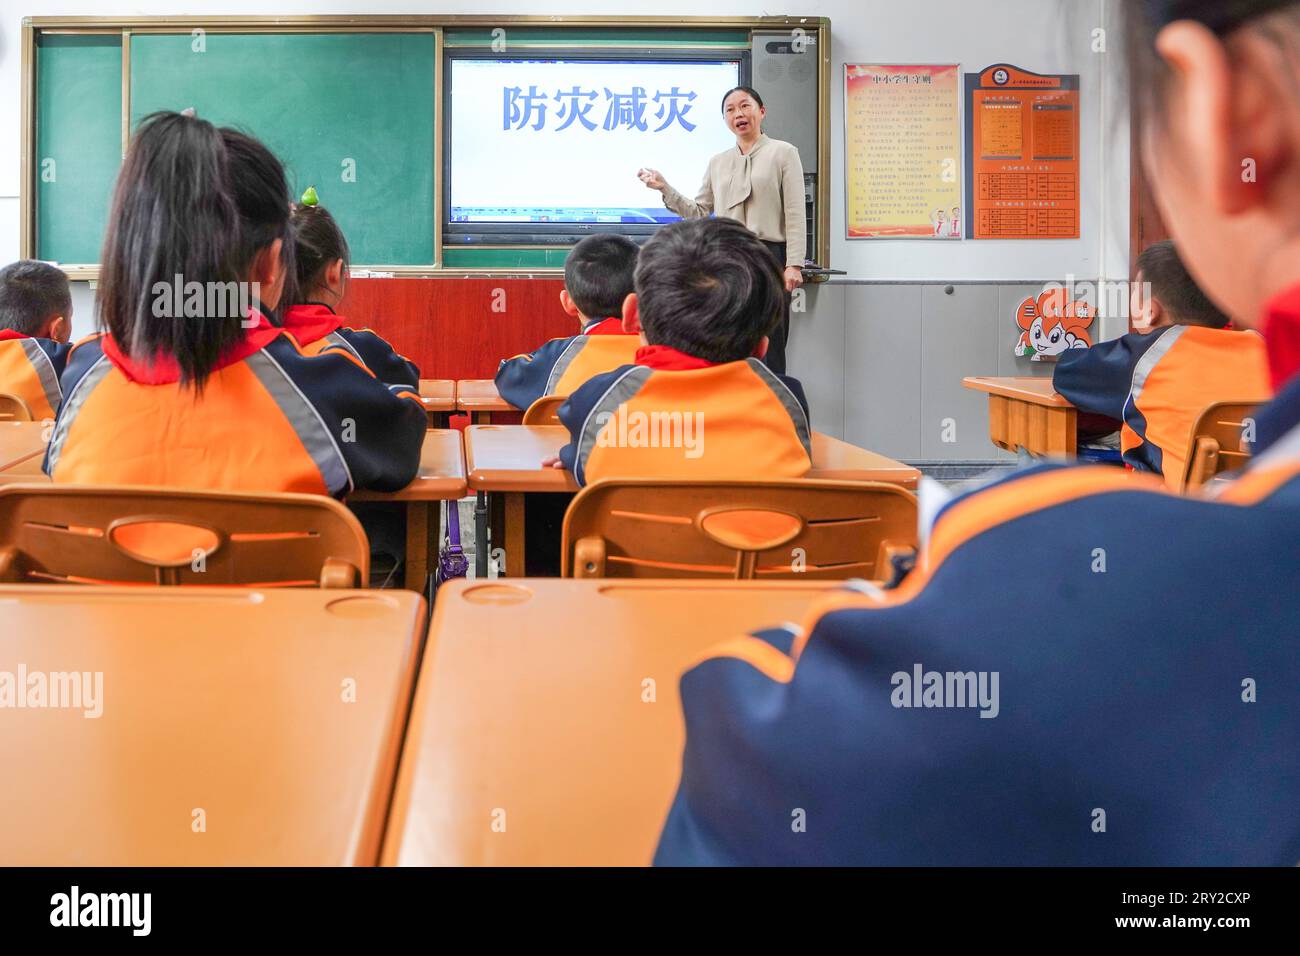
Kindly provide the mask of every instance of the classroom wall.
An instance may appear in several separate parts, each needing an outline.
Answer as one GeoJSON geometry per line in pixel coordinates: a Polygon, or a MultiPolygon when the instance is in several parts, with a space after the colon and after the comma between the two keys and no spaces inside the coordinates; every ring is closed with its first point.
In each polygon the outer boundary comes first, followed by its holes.
{"type": "MultiPolygon", "coordinates": [[[[713,0],[707,12],[717,16],[794,15],[825,16],[832,19],[832,264],[849,275],[809,293],[806,312],[795,316],[790,369],[805,381],[819,429],[912,460],[990,460],[1000,457],[987,441],[984,401],[960,388],[961,375],[1051,372],[1012,358],[1014,305],[1048,281],[1122,279],[1127,275],[1129,208],[1127,109],[1120,73],[1122,46],[1118,0],[790,0],[775,8],[755,0],[713,0]],[[1083,214],[1080,240],[1027,242],[847,241],[844,237],[842,64],[844,62],[959,62],[968,73],[1004,60],[1038,72],[1081,73],[1083,214]],[[937,442],[938,421],[951,418],[956,422],[957,442],[937,442]],[[1094,52],[1096,29],[1105,30],[1105,52],[1094,52]]],[[[15,93],[0,98],[0,261],[18,256],[19,29],[22,16],[101,15],[422,13],[583,14],[700,15],[694,0],[665,0],[648,6],[641,0],[496,0],[280,0],[269,9],[263,0],[136,0],[126,3],[73,0],[0,0],[0,88],[15,93]]],[[[78,332],[92,328],[91,291],[81,282],[76,292],[78,332]]],[[[1113,337],[1126,329],[1123,313],[1101,319],[1100,338],[1113,337]]]]}

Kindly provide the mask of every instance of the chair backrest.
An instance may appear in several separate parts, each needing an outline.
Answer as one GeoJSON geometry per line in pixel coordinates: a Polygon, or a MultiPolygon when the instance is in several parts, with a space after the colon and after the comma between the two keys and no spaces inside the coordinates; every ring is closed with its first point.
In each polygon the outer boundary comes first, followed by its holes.
{"type": "Polygon", "coordinates": [[[789,479],[769,481],[667,481],[636,479],[600,481],[583,489],[569,505],[562,528],[563,576],[570,577],[704,578],[741,579],[890,579],[893,556],[916,549],[917,507],[913,494],[887,483],[789,479]]]}
{"type": "Polygon", "coordinates": [[[299,586],[365,588],[369,572],[369,545],[357,518],[341,503],[314,494],[262,494],[135,487],[19,484],[0,487],[0,583],[30,583],[299,586]]]}
{"type": "Polygon", "coordinates": [[[30,407],[22,397],[13,394],[0,392],[0,422],[30,422],[35,419],[30,407]]]}
{"type": "Polygon", "coordinates": [[[558,409],[567,400],[567,396],[545,395],[533,402],[525,412],[523,416],[522,424],[534,426],[562,424],[558,416],[558,409]]]}
{"type": "Polygon", "coordinates": [[[1244,467],[1250,456],[1249,443],[1254,437],[1245,433],[1253,412],[1258,406],[1258,402],[1221,402],[1208,406],[1193,425],[1188,448],[1188,454],[1183,476],[1182,490],[1190,491],[1200,487],[1220,473],[1244,467]]]}

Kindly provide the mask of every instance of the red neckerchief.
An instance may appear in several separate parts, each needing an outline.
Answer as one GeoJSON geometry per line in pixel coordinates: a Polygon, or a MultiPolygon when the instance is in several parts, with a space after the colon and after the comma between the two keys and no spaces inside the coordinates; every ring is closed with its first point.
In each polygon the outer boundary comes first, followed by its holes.
{"type": "Polygon", "coordinates": [[[620,335],[624,334],[621,317],[610,317],[602,320],[594,321],[583,330],[583,335],[620,335]]]}
{"type": "Polygon", "coordinates": [[[345,320],[327,306],[319,303],[306,303],[290,307],[283,317],[282,327],[291,333],[300,346],[305,347],[327,336],[345,325],[345,320]]]}
{"type": "Polygon", "coordinates": [[[12,329],[2,329],[0,332],[0,341],[8,341],[32,338],[34,337],[19,332],[12,329]]]}
{"type": "MultiPolygon", "coordinates": [[[[106,334],[99,339],[104,354],[112,364],[130,380],[138,384],[155,385],[179,383],[181,373],[180,366],[173,357],[158,354],[151,363],[137,360],[123,352],[111,335],[106,334]]],[[[271,324],[265,315],[256,309],[250,309],[250,318],[257,319],[257,325],[244,331],[244,338],[229,349],[214,366],[213,372],[242,361],[263,348],[280,335],[284,330],[271,324]]]]}
{"type": "Polygon", "coordinates": [[[647,345],[638,349],[635,354],[635,364],[658,370],[669,370],[674,371],[695,370],[717,366],[724,363],[713,362],[693,356],[667,346],[657,345],[647,345]]]}
{"type": "Polygon", "coordinates": [[[1266,304],[1264,322],[1261,330],[1265,339],[1272,382],[1274,389],[1280,391],[1285,384],[1300,371],[1300,284],[1284,291],[1276,296],[1266,304]]]}

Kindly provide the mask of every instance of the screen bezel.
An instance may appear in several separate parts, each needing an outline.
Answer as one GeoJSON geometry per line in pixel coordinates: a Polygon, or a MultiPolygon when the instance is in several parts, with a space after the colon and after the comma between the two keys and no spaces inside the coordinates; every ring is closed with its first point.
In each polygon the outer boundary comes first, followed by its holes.
{"type": "Polygon", "coordinates": [[[739,85],[752,86],[750,49],[683,49],[629,48],[597,51],[556,48],[536,48],[524,53],[497,53],[486,47],[467,47],[444,50],[442,105],[442,127],[444,147],[442,161],[442,220],[443,244],[457,246],[506,245],[570,245],[589,235],[613,233],[644,241],[658,229],[658,224],[614,223],[470,223],[451,221],[452,161],[452,102],[451,65],[454,60],[490,60],[523,62],[540,60],[625,62],[630,61],[670,62],[735,62],[738,66],[739,85]]]}

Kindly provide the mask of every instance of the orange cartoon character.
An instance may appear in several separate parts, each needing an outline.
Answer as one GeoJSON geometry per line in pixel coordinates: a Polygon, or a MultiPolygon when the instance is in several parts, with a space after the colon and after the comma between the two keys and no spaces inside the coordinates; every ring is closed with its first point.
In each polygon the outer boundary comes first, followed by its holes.
{"type": "Polygon", "coordinates": [[[1070,349],[1091,347],[1092,343],[1088,330],[1095,316],[1094,308],[1086,301],[1072,299],[1067,289],[1059,287],[1045,290],[1036,298],[1026,298],[1017,309],[1017,323],[1022,332],[1015,349],[1016,356],[1031,356],[1034,361],[1055,357],[1070,349]]]}

